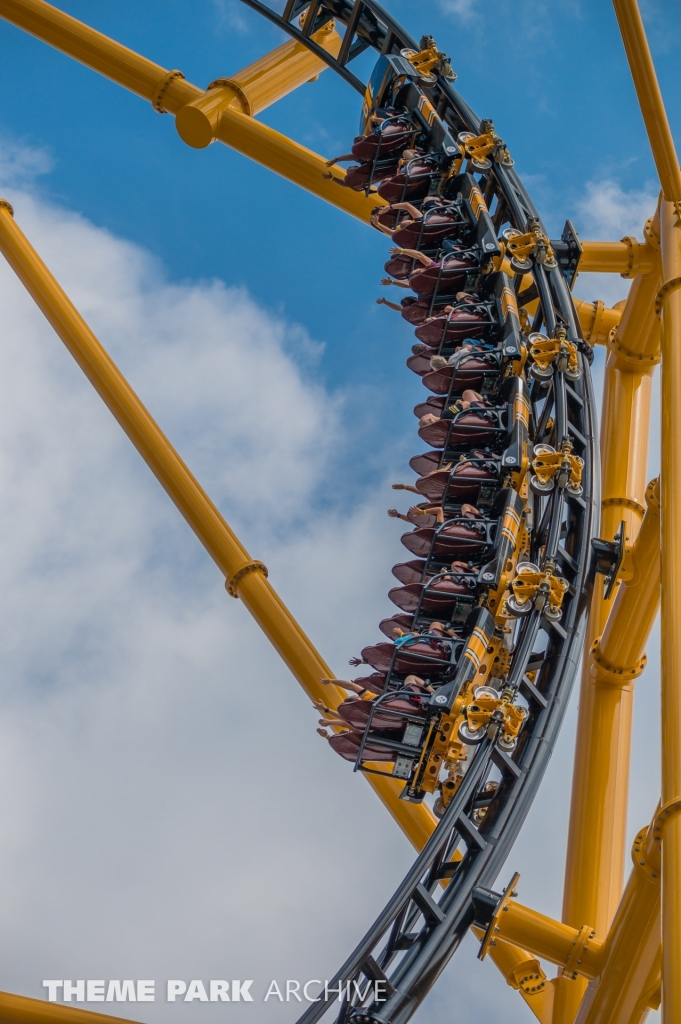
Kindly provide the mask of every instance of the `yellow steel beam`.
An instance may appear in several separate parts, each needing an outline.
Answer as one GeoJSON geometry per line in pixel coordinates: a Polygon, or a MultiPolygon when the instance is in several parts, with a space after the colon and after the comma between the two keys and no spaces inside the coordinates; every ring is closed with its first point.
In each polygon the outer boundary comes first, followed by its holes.
{"type": "Polygon", "coordinates": [[[650,826],[641,830],[636,838],[632,852],[634,866],[612,925],[601,950],[601,973],[588,987],[575,1024],[640,1024],[645,1019],[649,1006],[655,1007],[659,1001],[661,923],[660,918],[660,841],[659,807],[650,826]]]}
{"type": "MultiPolygon", "coordinates": [[[[294,39],[290,39],[233,76],[217,79],[213,87],[228,89],[232,106],[249,115],[254,116],[328,69],[328,65],[302,43],[294,39]]],[[[338,55],[342,40],[335,28],[335,23],[331,20],[311,36],[312,40],[334,57],[338,55]]]]}
{"type": "MultiPolygon", "coordinates": [[[[176,114],[186,104],[203,95],[201,90],[187,82],[180,72],[167,70],[42,0],[4,0],[0,5],[0,16],[151,102],[158,111],[176,114]]],[[[220,84],[228,86],[236,107],[248,114],[255,115],[328,68],[327,64],[297,40],[289,40],[230,78],[217,80],[220,84]]],[[[335,57],[340,49],[341,39],[330,21],[311,38],[335,57]]]]}
{"type": "Polygon", "coordinates": [[[662,755],[662,814],[665,821],[662,848],[662,868],[663,1024],[677,1024],[681,1019],[681,514],[681,226],[677,211],[671,202],[662,202],[661,207],[661,251],[664,282],[658,298],[662,324],[661,391],[661,637],[662,755]]]}
{"type": "MultiPolygon", "coordinates": [[[[194,148],[205,148],[217,138],[219,122],[224,111],[229,108],[253,116],[328,68],[327,64],[309,50],[304,44],[291,39],[230,78],[219,78],[202,94],[176,111],[176,128],[182,140],[194,148]]],[[[312,39],[334,56],[339,54],[341,39],[334,27],[334,22],[330,21],[313,35],[312,39]]]]}
{"type": "Polygon", "coordinates": [[[613,0],[614,7],[637,95],[662,189],[664,198],[677,204],[681,203],[681,174],[679,163],[639,9],[636,0],[613,0]]]}
{"type": "MultiPolygon", "coordinates": [[[[0,250],[35,301],[225,577],[231,592],[236,592],[289,668],[311,698],[335,707],[345,698],[344,691],[337,687],[322,686],[320,680],[331,675],[329,668],[267,580],[263,565],[253,560],[148,412],[14,221],[10,204],[0,199],[0,250]]],[[[421,849],[434,828],[435,818],[425,806],[408,804],[398,799],[402,784],[390,778],[366,776],[381,799],[416,848],[421,849]]]]}
{"type": "Polygon", "coordinates": [[[41,1000],[0,992],[0,1021],[4,1024],[135,1024],[127,1019],[93,1012],[61,1004],[51,1003],[41,1000]]]}
{"type": "Polygon", "coordinates": [[[616,328],[620,322],[622,315],[622,311],[615,307],[611,308],[605,307],[603,302],[599,300],[592,302],[581,300],[573,296],[573,301],[582,330],[583,338],[593,346],[600,344],[607,344],[612,330],[616,328]]]}
{"type": "Polygon", "coordinates": [[[638,678],[645,666],[645,647],[658,613],[660,600],[660,492],[659,481],[655,480],[648,487],[646,493],[647,508],[637,540],[625,557],[621,571],[622,581],[602,635],[594,644],[589,653],[591,676],[605,685],[619,687],[623,681],[638,678]]]}
{"type": "MultiPolygon", "coordinates": [[[[504,977],[508,985],[520,992],[521,996],[540,1022],[540,1024],[551,1024],[551,1018],[553,1002],[553,989],[537,959],[527,951],[511,943],[499,939],[490,947],[489,954],[490,958],[504,977]]],[[[484,931],[476,927],[472,927],[472,931],[480,941],[484,936],[484,931]]]]}
{"type": "Polygon", "coordinates": [[[582,250],[578,268],[579,273],[588,272],[603,272],[618,273],[624,277],[634,277],[638,274],[648,274],[653,267],[656,257],[655,251],[647,242],[641,243],[633,237],[627,237],[618,242],[607,242],[585,241],[581,242],[582,250]]]}
{"type": "MultiPolygon", "coordinates": [[[[190,104],[191,112],[183,121],[201,135],[197,124],[206,122],[206,111],[197,110],[197,105],[208,104],[211,112],[208,121],[215,120],[216,137],[232,148],[358,219],[368,223],[372,210],[386,202],[375,194],[367,197],[324,177],[328,169],[322,157],[243,113],[245,106],[254,103],[257,110],[289,91],[294,81],[304,80],[311,66],[304,62],[300,53],[286,44],[214,89],[202,90],[186,81],[180,71],[170,71],[145,58],[41,0],[0,0],[0,16],[146,99],[159,111],[175,114],[190,104]]],[[[336,44],[335,33],[321,31],[320,41],[332,51],[336,44]]],[[[334,177],[344,177],[344,171],[335,168],[334,177]]]]}
{"type": "MultiPolygon", "coordinates": [[[[657,613],[659,601],[659,495],[654,483],[646,491],[648,507],[637,539],[625,560],[625,580],[620,584],[611,613],[606,620],[607,607],[598,594],[593,597],[589,634],[590,651],[583,670],[578,720],[562,920],[576,929],[588,924],[600,936],[605,936],[620,898],[623,872],[634,681],[643,669],[645,645],[657,613]],[[605,621],[605,630],[599,640],[598,635],[605,621]]],[[[564,976],[557,981],[553,1024],[568,1024],[573,1021],[585,989],[585,981],[564,976]]],[[[632,402],[628,407],[633,417],[624,416],[627,399],[634,397],[629,389],[613,386],[610,397],[620,410],[625,468],[642,437],[635,432],[637,410],[641,411],[641,402],[632,402]],[[628,430],[633,433],[627,450],[628,430]]],[[[614,503],[604,509],[613,527],[613,512],[620,520],[633,511],[614,503]]],[[[627,468],[629,484],[645,465],[643,456],[627,468]]],[[[616,386],[618,375],[628,384],[635,375],[611,369],[611,383],[616,386]]],[[[647,439],[649,389],[641,425],[647,439]]],[[[636,521],[630,517],[627,529],[633,531],[636,521]]],[[[638,376],[639,384],[647,375],[638,376]]]]}
{"type": "Polygon", "coordinates": [[[512,900],[506,904],[506,911],[497,917],[495,936],[521,948],[536,956],[565,968],[586,978],[596,977],[600,973],[602,941],[591,936],[590,929],[584,932],[553,919],[512,900]]]}

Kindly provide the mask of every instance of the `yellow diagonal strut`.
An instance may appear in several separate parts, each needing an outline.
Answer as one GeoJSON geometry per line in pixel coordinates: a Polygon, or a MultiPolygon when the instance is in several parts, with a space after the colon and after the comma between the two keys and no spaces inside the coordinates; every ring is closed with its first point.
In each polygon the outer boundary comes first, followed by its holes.
{"type": "Polygon", "coordinates": [[[63,1004],[51,1003],[40,1000],[8,993],[0,992],[0,1021],[4,1024],[136,1024],[126,1018],[121,1018],[94,1012],[63,1004]]]}
{"type": "MultiPolygon", "coordinates": [[[[254,561],[158,426],[14,221],[11,205],[0,199],[0,250],[76,361],[225,577],[228,587],[235,591],[309,696],[335,708],[346,696],[339,687],[322,686],[320,679],[332,676],[329,668],[268,581],[263,564],[254,561]]],[[[417,849],[421,848],[434,828],[435,818],[426,806],[406,803],[398,798],[403,783],[386,777],[366,776],[392,815],[417,849]]]]}
{"type": "MultiPolygon", "coordinates": [[[[177,115],[184,110],[179,125],[188,144],[201,147],[215,138],[354,217],[368,223],[372,210],[386,202],[375,194],[368,196],[341,186],[328,178],[328,167],[322,157],[256,120],[251,115],[267,106],[325,68],[325,63],[300,52],[300,45],[287,43],[229,79],[219,79],[205,91],[186,81],[181,72],[164,68],[100,33],[42,0],[0,0],[0,16],[149,101],[157,111],[177,115]]],[[[338,34],[325,27],[314,38],[331,53],[339,41],[338,34]]],[[[345,172],[337,168],[333,177],[343,177],[345,172]]]]}

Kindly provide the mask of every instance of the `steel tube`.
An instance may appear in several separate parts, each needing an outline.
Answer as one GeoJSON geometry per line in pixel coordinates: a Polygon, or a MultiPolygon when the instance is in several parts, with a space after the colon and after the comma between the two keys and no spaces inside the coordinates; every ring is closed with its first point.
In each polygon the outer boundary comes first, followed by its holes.
{"type": "Polygon", "coordinates": [[[662,327],[661,390],[661,678],[662,716],[662,806],[667,819],[664,828],[662,848],[662,915],[663,981],[662,1019],[665,1024],[677,1024],[681,1019],[681,665],[681,303],[681,226],[674,205],[663,201],[661,208],[661,247],[664,284],[660,296],[662,327]]]}
{"type": "Polygon", "coordinates": [[[651,826],[638,834],[632,853],[634,865],[615,917],[601,951],[601,973],[589,986],[574,1024],[641,1024],[647,1014],[647,1007],[656,1003],[655,993],[659,985],[661,925],[660,918],[660,832],[656,813],[651,826]]]}
{"type": "MultiPolygon", "coordinates": [[[[593,675],[589,659],[585,659],[580,697],[563,912],[564,921],[576,928],[588,923],[604,936],[620,898],[624,858],[628,768],[633,694],[631,679],[622,677],[618,686],[593,675]]],[[[630,374],[609,366],[606,375],[601,436],[603,456],[602,473],[603,499],[601,536],[612,540],[621,520],[625,520],[628,545],[637,536],[643,506],[650,403],[650,376],[630,374]]],[[[594,594],[587,636],[587,650],[591,648],[602,632],[612,605],[597,590],[594,594]]]]}
{"type": "MultiPolygon", "coordinates": [[[[74,358],[225,577],[229,579],[252,560],[248,553],[148,412],[14,221],[9,203],[0,200],[0,250],[74,358]]],[[[238,595],[311,699],[336,707],[346,696],[340,688],[320,684],[320,679],[333,674],[261,571],[250,571],[238,581],[238,595]]],[[[398,798],[402,786],[396,779],[366,776],[392,815],[417,849],[422,847],[434,828],[435,818],[426,806],[408,804],[398,798]]]]}
{"type": "MultiPolygon", "coordinates": [[[[633,677],[620,676],[616,683],[593,671],[593,658],[586,658],[582,667],[562,919],[577,929],[589,923],[600,937],[605,935],[617,907],[622,889],[626,833],[631,733],[633,714],[633,677]]],[[[652,373],[659,358],[660,333],[654,306],[660,275],[659,252],[659,216],[657,212],[644,227],[652,264],[649,274],[637,274],[619,321],[606,339],[609,350],[604,383],[601,434],[601,490],[602,496],[601,537],[612,540],[620,522],[624,520],[628,546],[637,538],[645,488],[652,380],[652,373]]],[[[556,984],[554,1024],[572,1024],[585,990],[585,980],[559,977],[556,984]]],[[[597,590],[592,598],[585,648],[590,651],[603,632],[615,597],[607,602],[597,590]]]]}
{"type": "MultiPolygon", "coordinates": [[[[551,1024],[554,989],[552,983],[547,981],[546,976],[537,959],[527,951],[505,940],[497,940],[489,951],[489,957],[503,976],[509,986],[518,991],[541,1024],[551,1024]]],[[[472,931],[480,941],[485,933],[477,927],[472,927],[472,931]]]]}
{"type": "Polygon", "coordinates": [[[681,174],[679,163],[639,9],[636,0],[613,0],[613,4],[654,159],[665,200],[681,203],[681,174]]]}
{"type": "Polygon", "coordinates": [[[573,301],[582,330],[583,338],[593,346],[599,344],[603,345],[607,344],[612,330],[616,328],[621,321],[622,313],[621,309],[605,307],[602,301],[589,302],[573,296],[573,301]]]}
{"type": "Polygon", "coordinates": [[[582,251],[578,268],[579,273],[592,272],[618,273],[626,277],[632,277],[638,274],[647,274],[652,268],[655,255],[648,245],[633,238],[615,242],[581,241],[582,251]]]}
{"type": "MultiPolygon", "coordinates": [[[[180,108],[176,114],[176,128],[183,141],[194,148],[204,148],[217,139],[219,123],[224,110],[230,107],[252,117],[327,69],[328,65],[297,40],[291,39],[233,76],[219,79],[198,97],[180,108]]],[[[313,40],[335,56],[340,49],[341,39],[334,27],[334,22],[330,21],[312,36],[313,40]]]]}
{"type": "Polygon", "coordinates": [[[0,1020],[5,1024],[135,1024],[130,1020],[89,1011],[71,1006],[0,992],[0,1020]]]}
{"type": "MultiPolygon", "coordinates": [[[[41,0],[0,0],[0,16],[151,102],[155,109],[177,115],[183,107],[207,102],[215,119],[216,137],[242,154],[265,166],[341,210],[368,223],[373,209],[386,203],[375,194],[368,196],[344,187],[322,176],[329,171],[323,158],[243,113],[243,104],[237,103],[238,111],[226,106],[219,118],[211,105],[214,99],[184,79],[180,72],[167,70],[41,0]]],[[[284,89],[282,95],[289,90],[289,78],[281,76],[281,65],[276,60],[259,85],[252,71],[259,61],[230,79],[247,93],[254,91],[258,102],[273,101],[278,86],[284,89]]],[[[292,69],[299,70],[297,51],[290,50],[295,59],[292,69]]],[[[345,172],[338,168],[333,171],[336,178],[342,178],[345,172]]],[[[272,54],[260,59],[266,62],[272,54]]]]}
{"type": "MultiPolygon", "coordinates": [[[[580,934],[579,930],[522,905],[513,900],[507,904],[506,911],[498,916],[497,925],[499,937],[537,956],[560,966],[565,966],[571,957],[580,934]]],[[[577,972],[587,978],[593,978],[599,973],[602,942],[595,939],[586,939],[579,957],[580,962],[576,967],[577,972]]]]}

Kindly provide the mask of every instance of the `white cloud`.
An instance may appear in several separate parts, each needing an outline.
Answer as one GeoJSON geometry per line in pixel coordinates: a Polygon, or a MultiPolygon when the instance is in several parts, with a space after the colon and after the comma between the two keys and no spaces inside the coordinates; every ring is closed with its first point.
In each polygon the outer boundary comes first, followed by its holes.
{"type": "MultiPolygon", "coordinates": [[[[0,576],[2,668],[2,807],[9,825],[1,838],[4,988],[39,996],[44,977],[256,977],[295,977],[314,966],[331,973],[412,857],[395,828],[373,829],[378,808],[367,786],[316,737],[314,712],[238,602],[228,599],[219,577],[82,375],[3,262],[0,271],[3,346],[0,352],[0,521],[4,540],[0,576]],[[376,884],[365,870],[371,862],[392,866],[376,884]],[[359,853],[354,829],[367,833],[359,853]],[[319,932],[326,934],[323,960],[319,954],[319,932]]],[[[328,447],[343,447],[339,400],[306,378],[288,354],[290,327],[257,308],[247,294],[213,283],[171,286],[148,255],[77,217],[27,195],[10,193],[18,221],[255,554],[268,560],[273,578],[339,670],[347,657],[375,635],[377,585],[359,587],[365,557],[383,569],[386,591],[390,561],[383,518],[362,508],[347,518],[330,512],[319,522],[312,508],[318,483],[326,478],[328,447]]],[[[161,1003],[126,1013],[153,1021],[168,1012],[161,1003]]],[[[233,1020],[248,1019],[248,1007],[234,1007],[233,1020]]],[[[193,1007],[178,1005],[175,1015],[188,1020],[193,1007]]],[[[279,1019],[290,1019],[296,1008],[271,1011],[279,1019]]]]}
{"type": "MultiPolygon", "coordinates": [[[[0,837],[0,945],[4,954],[3,989],[42,997],[42,978],[251,978],[260,990],[271,978],[328,977],[346,956],[410,864],[413,853],[366,786],[316,735],[310,706],[239,603],[227,597],[218,574],[8,268],[0,261],[0,529],[3,557],[0,561],[0,800],[5,826],[0,837]]],[[[392,494],[379,478],[357,506],[318,501],[320,492],[341,493],[334,454],[348,444],[342,397],[325,390],[294,354],[311,345],[303,332],[257,307],[247,294],[213,281],[174,285],[146,252],[28,193],[11,193],[18,221],[253,553],[268,562],[270,578],[335,670],[345,672],[347,658],[377,636],[376,623],[387,610],[391,563],[400,559],[399,529],[384,516],[392,494]]],[[[560,886],[565,789],[572,757],[572,733],[567,729],[522,839],[502,875],[523,870],[522,899],[543,909],[560,886]]],[[[472,1024],[483,1012],[517,1024],[532,1017],[490,964],[478,965],[468,942],[439,982],[423,1012],[436,1024],[450,1020],[454,999],[461,1024],[472,1024]]],[[[147,1021],[196,1021],[195,1004],[92,1005],[147,1021]]],[[[234,1024],[263,1019],[263,1004],[230,1006],[234,1024]]],[[[272,1021],[293,1021],[299,1008],[270,1002],[264,1009],[272,1021]]],[[[372,434],[352,424],[357,458],[373,445],[372,434]]],[[[208,1022],[224,1011],[203,1004],[198,1012],[208,1022]]]]}
{"type": "Polygon", "coordinates": [[[35,147],[6,138],[0,138],[0,180],[5,188],[14,185],[24,184],[50,172],[54,165],[54,161],[50,153],[44,148],[35,147]]]}
{"type": "Polygon", "coordinates": [[[577,207],[581,233],[583,237],[598,240],[618,240],[627,234],[643,240],[643,227],[646,220],[654,214],[659,193],[650,185],[642,189],[625,191],[617,181],[610,179],[586,182],[586,196],[579,202],[577,207]]]}
{"type": "Polygon", "coordinates": [[[476,5],[475,0],[438,0],[439,8],[446,14],[453,15],[464,22],[468,22],[474,19],[476,5]]]}
{"type": "MultiPolygon", "coordinates": [[[[617,181],[610,179],[586,182],[584,196],[576,205],[575,227],[583,240],[617,241],[628,235],[643,240],[643,227],[646,221],[655,211],[658,195],[650,184],[641,189],[625,191],[617,181]]],[[[627,297],[631,282],[617,274],[580,273],[575,290],[579,297],[590,301],[601,299],[609,306],[627,297]]]]}

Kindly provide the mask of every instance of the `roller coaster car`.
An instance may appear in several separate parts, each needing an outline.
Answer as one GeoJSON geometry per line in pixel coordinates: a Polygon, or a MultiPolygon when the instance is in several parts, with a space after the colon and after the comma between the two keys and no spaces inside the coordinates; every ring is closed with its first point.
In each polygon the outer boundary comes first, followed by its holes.
{"type": "Polygon", "coordinates": [[[393,775],[410,780],[403,794],[405,798],[419,802],[427,792],[433,792],[437,786],[439,771],[449,740],[454,738],[450,732],[452,723],[443,723],[443,718],[449,714],[459,693],[475,679],[480,663],[480,653],[485,651],[494,634],[495,620],[485,608],[476,608],[468,616],[462,629],[463,639],[452,656],[452,663],[447,667],[439,684],[435,683],[434,692],[430,697],[410,695],[404,688],[371,702],[365,701],[369,711],[363,711],[366,721],[363,739],[358,748],[356,767],[372,772],[377,770],[366,767],[365,762],[372,760],[372,752],[377,749],[393,751],[393,775]],[[400,729],[391,729],[386,725],[389,718],[399,720],[403,735],[398,736],[400,729]],[[442,748],[430,764],[429,759],[437,743],[442,748]],[[425,780],[426,770],[430,778],[425,780]],[[380,723],[382,730],[376,729],[380,723]]]}
{"type": "Polygon", "coordinates": [[[396,636],[396,631],[400,633],[408,632],[412,628],[413,620],[413,616],[405,614],[396,614],[380,620],[379,627],[380,631],[386,636],[392,640],[396,636]]]}
{"type": "Polygon", "coordinates": [[[370,132],[357,136],[354,140],[351,152],[354,158],[362,162],[374,161],[379,156],[383,157],[394,154],[400,155],[413,138],[415,130],[410,120],[401,113],[394,116],[387,117],[378,124],[374,124],[370,132]]]}
{"type": "Polygon", "coordinates": [[[425,198],[429,193],[432,182],[441,176],[443,170],[438,159],[422,155],[407,161],[404,167],[391,176],[383,179],[378,189],[378,194],[383,198],[392,203],[425,198]]]}
{"type": "MultiPolygon", "coordinates": [[[[391,570],[393,575],[403,584],[425,583],[431,577],[441,572],[450,571],[450,564],[439,565],[431,560],[414,559],[407,562],[397,563],[391,570]]],[[[477,575],[478,570],[472,562],[466,563],[458,562],[453,564],[454,570],[458,571],[459,566],[469,569],[477,575]]],[[[408,624],[411,625],[411,617],[408,624]]]]}
{"type": "Polygon", "coordinates": [[[468,337],[477,338],[485,336],[488,341],[502,341],[502,354],[508,358],[525,360],[527,354],[520,327],[520,323],[515,293],[506,274],[501,271],[479,276],[476,286],[477,294],[473,303],[469,300],[456,304],[449,315],[435,318],[421,326],[415,333],[419,341],[434,348],[451,343],[466,336],[466,332],[462,330],[467,316],[471,317],[474,325],[468,332],[468,337]]]}
{"type": "Polygon", "coordinates": [[[477,573],[461,573],[448,570],[431,577],[424,583],[411,583],[404,586],[391,589],[388,596],[393,603],[406,612],[431,614],[453,623],[463,621],[477,601],[477,573]]]}
{"type": "MultiPolygon", "coordinates": [[[[513,488],[505,488],[498,493],[486,518],[473,519],[462,516],[454,516],[435,528],[419,528],[401,537],[403,545],[416,556],[427,559],[435,557],[452,561],[456,559],[479,561],[485,558],[497,559],[504,567],[506,546],[515,544],[524,508],[524,502],[513,488]]],[[[491,586],[496,581],[496,568],[493,575],[483,582],[491,586]]]]}
{"type": "MultiPolygon", "coordinates": [[[[431,296],[439,294],[451,295],[464,288],[471,274],[476,274],[480,266],[480,255],[477,249],[461,245],[454,247],[443,255],[432,267],[415,267],[409,278],[409,285],[419,296],[431,296]]],[[[416,335],[423,341],[428,341],[416,331],[416,335]]]]}
{"type": "Polygon", "coordinates": [[[386,160],[372,161],[349,167],[346,172],[345,178],[340,181],[342,185],[356,191],[367,191],[376,181],[380,182],[384,179],[390,179],[397,169],[397,160],[390,157],[386,160]]]}
{"type": "Polygon", "coordinates": [[[403,689],[396,693],[386,693],[378,701],[347,698],[337,709],[339,715],[353,728],[363,731],[371,716],[373,729],[392,731],[403,729],[407,723],[405,716],[426,717],[426,710],[423,704],[423,697],[406,689],[403,689]]]}
{"type": "Polygon", "coordinates": [[[487,452],[475,450],[455,464],[452,469],[443,468],[416,481],[416,486],[423,495],[432,502],[470,502],[477,506],[490,504],[500,486],[500,459],[495,459],[487,452]]]}
{"type": "Polygon", "coordinates": [[[436,394],[441,395],[461,393],[464,389],[472,389],[485,395],[492,391],[500,375],[502,363],[502,357],[498,351],[490,350],[481,350],[466,354],[454,364],[444,366],[423,375],[423,385],[436,394]]]}
{"type": "Polygon", "coordinates": [[[444,345],[455,343],[467,338],[475,339],[482,338],[488,327],[496,325],[489,304],[475,300],[466,299],[458,302],[445,315],[429,318],[426,322],[416,329],[415,334],[418,340],[437,350],[444,345]]]}
{"type": "Polygon", "coordinates": [[[436,422],[421,427],[418,432],[420,438],[434,448],[442,449],[469,444],[485,444],[494,441],[499,434],[505,433],[504,420],[504,412],[498,409],[479,407],[472,407],[448,416],[444,416],[436,422]]]}
{"type": "Polygon", "coordinates": [[[410,296],[402,300],[402,306],[401,317],[414,326],[420,326],[429,316],[441,314],[444,310],[447,301],[433,302],[431,298],[425,299],[415,298],[410,296]]]}
{"type": "Polygon", "coordinates": [[[437,421],[421,427],[418,432],[422,440],[439,450],[455,452],[472,445],[493,445],[498,451],[505,448],[501,467],[513,472],[521,470],[526,463],[526,448],[530,406],[526,384],[521,377],[509,377],[504,380],[499,392],[499,401],[504,403],[496,407],[471,407],[458,412],[453,411],[455,407],[450,406],[437,421]]]}
{"type": "Polygon", "coordinates": [[[453,158],[460,159],[461,153],[453,135],[427,98],[421,87],[422,83],[432,85],[432,77],[422,75],[413,63],[403,54],[388,53],[381,56],[375,66],[366,88],[359,129],[360,133],[368,134],[371,128],[371,116],[387,108],[412,112],[415,123],[419,125],[425,142],[430,150],[441,154],[449,163],[453,158]]]}
{"type": "Polygon", "coordinates": [[[420,249],[424,247],[431,247],[448,238],[457,237],[466,224],[459,205],[453,203],[448,206],[436,206],[424,211],[420,219],[397,225],[392,237],[393,242],[398,246],[414,249],[420,249]]]}
{"type": "Polygon", "coordinates": [[[491,549],[496,523],[482,519],[473,519],[463,516],[458,516],[447,520],[436,528],[418,528],[402,536],[401,540],[404,546],[416,556],[427,558],[432,555],[453,560],[477,558],[487,549],[491,549]]]}
{"type": "Polygon", "coordinates": [[[413,673],[421,675],[430,674],[438,668],[449,664],[454,650],[458,649],[462,641],[454,639],[415,634],[408,635],[409,639],[400,638],[399,644],[381,642],[363,649],[361,653],[364,660],[379,672],[395,672],[407,675],[413,673]]]}
{"type": "Polygon", "coordinates": [[[385,687],[386,677],[384,673],[374,673],[370,675],[359,677],[352,681],[367,690],[376,694],[382,693],[385,687]]]}

